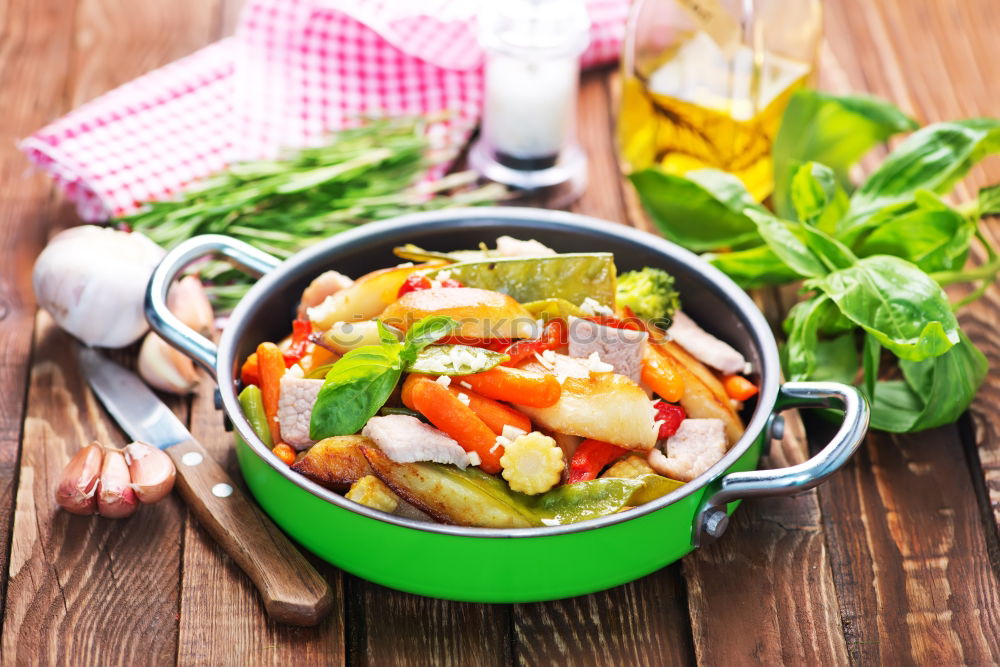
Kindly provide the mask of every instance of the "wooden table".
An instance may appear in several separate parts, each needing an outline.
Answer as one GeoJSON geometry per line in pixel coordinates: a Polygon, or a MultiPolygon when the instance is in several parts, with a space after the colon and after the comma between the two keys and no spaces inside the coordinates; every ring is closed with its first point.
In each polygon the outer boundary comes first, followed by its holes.
{"type": "MultiPolygon", "coordinates": [[[[10,0],[0,6],[0,271],[0,553],[3,663],[385,664],[629,663],[866,663],[983,664],[1000,662],[1000,408],[999,293],[995,286],[961,317],[964,324],[995,369],[970,413],[957,424],[912,436],[872,435],[851,465],[818,490],[795,498],[747,502],[724,539],[642,580],[603,593],[553,603],[497,606],[450,603],[394,592],[322,565],[339,601],[326,623],[312,630],[269,624],[247,579],[210,541],[176,498],[142,510],[128,522],[74,517],[56,510],[52,497],[56,476],[68,454],[92,438],[119,445],[124,439],[84,388],[71,356],[69,339],[35,310],[30,284],[31,262],[52,232],[78,222],[71,210],[13,148],[13,141],[104,91],[227,34],[235,19],[239,0],[10,0]]],[[[1000,114],[995,50],[1000,18],[994,0],[839,0],[829,2],[821,81],[827,89],[867,91],[890,98],[925,121],[1000,114]]],[[[581,91],[580,134],[591,159],[591,187],[572,210],[649,228],[615,167],[612,130],[614,74],[606,71],[587,74],[581,91]]],[[[194,400],[173,402],[198,438],[235,472],[234,457],[206,382],[194,400]]],[[[974,171],[969,188],[1000,180],[996,161],[974,171]]],[[[775,461],[801,459],[804,449],[793,438],[776,450],[775,461]]],[[[780,296],[764,294],[760,301],[771,315],[780,296]]]]}

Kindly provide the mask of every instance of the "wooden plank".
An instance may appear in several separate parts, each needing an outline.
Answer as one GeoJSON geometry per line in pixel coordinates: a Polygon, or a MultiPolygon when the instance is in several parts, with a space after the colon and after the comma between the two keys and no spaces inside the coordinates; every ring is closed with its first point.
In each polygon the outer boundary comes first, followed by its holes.
{"type": "Polygon", "coordinates": [[[514,609],[513,657],[516,664],[537,665],[572,664],[610,665],[685,665],[694,662],[689,623],[684,607],[685,591],[679,565],[675,564],[631,583],[600,593],[552,602],[516,605],[514,609]]]}
{"type": "Polygon", "coordinates": [[[171,662],[175,657],[182,513],[179,501],[172,496],[153,506],[143,506],[129,519],[115,520],[70,515],[56,507],[53,493],[64,464],[81,446],[95,439],[105,444],[119,447],[127,442],[96,402],[78,371],[74,355],[75,343],[55,326],[47,314],[39,312],[37,324],[17,500],[2,641],[3,664],[143,664],[171,662]]]}
{"type": "Polygon", "coordinates": [[[851,661],[864,664],[995,664],[1000,658],[1000,594],[995,574],[991,568],[970,476],[954,425],[904,437],[875,433],[853,462],[819,489],[851,661]]]}
{"type": "Polygon", "coordinates": [[[608,104],[609,96],[608,81],[614,69],[607,67],[587,72],[582,76],[578,101],[577,130],[578,139],[588,158],[588,184],[580,199],[572,204],[571,211],[615,222],[626,222],[627,215],[618,182],[620,177],[616,156],[616,147],[614,129],[614,114],[608,104]]]}
{"type": "Polygon", "coordinates": [[[508,639],[510,634],[509,606],[452,602],[403,593],[347,575],[346,583],[348,662],[352,665],[421,665],[446,666],[473,665],[482,666],[510,664],[508,639]]]}
{"type": "MultiPolygon", "coordinates": [[[[314,628],[299,628],[272,623],[267,619],[255,588],[248,578],[189,514],[184,530],[183,575],[180,606],[178,664],[342,664],[344,660],[344,626],[341,575],[338,570],[311,557],[312,561],[329,580],[337,602],[325,622],[314,628]]],[[[245,490],[236,460],[232,434],[224,431],[221,412],[214,407],[214,384],[204,375],[192,405],[191,432],[245,490]]]]}
{"type": "MultiPolygon", "coordinates": [[[[837,597],[824,540],[823,527],[815,490],[798,496],[757,499],[743,503],[727,533],[718,542],[697,551],[683,560],[695,646],[699,664],[747,663],[776,664],[845,664],[847,657],[837,606],[837,597]]],[[[789,466],[806,458],[804,432],[793,432],[801,421],[788,422],[793,431],[772,444],[772,454],[761,467],[789,466]]]]}
{"type": "MultiPolygon", "coordinates": [[[[0,573],[7,573],[22,428],[24,414],[35,307],[30,278],[32,261],[46,241],[48,220],[57,213],[50,200],[50,187],[47,178],[29,171],[24,157],[16,149],[15,142],[67,108],[62,86],[70,58],[73,4],[64,0],[31,3],[5,3],[0,6],[0,106],[4,111],[4,121],[0,130],[0,294],[0,409],[0,573]]],[[[5,599],[6,577],[0,575],[0,609],[5,599]]]]}

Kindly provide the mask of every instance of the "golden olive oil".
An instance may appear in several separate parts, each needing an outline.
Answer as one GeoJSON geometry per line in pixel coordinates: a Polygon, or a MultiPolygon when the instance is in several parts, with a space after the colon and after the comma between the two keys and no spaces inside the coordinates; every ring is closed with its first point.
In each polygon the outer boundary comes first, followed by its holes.
{"type": "Polygon", "coordinates": [[[740,178],[754,197],[762,201],[773,189],[770,148],[791,93],[805,84],[811,69],[810,63],[795,61],[768,53],[756,53],[746,45],[737,46],[726,53],[706,33],[698,31],[677,42],[676,46],[643,68],[641,63],[624,75],[618,126],[620,148],[626,169],[634,170],[657,164],[670,173],[682,175],[690,170],[707,167],[722,169],[740,178]]]}

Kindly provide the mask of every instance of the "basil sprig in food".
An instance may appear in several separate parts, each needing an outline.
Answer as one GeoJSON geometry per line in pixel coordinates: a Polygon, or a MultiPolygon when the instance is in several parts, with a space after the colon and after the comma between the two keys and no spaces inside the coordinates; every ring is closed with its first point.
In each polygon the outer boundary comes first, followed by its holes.
{"type": "Polygon", "coordinates": [[[461,327],[459,322],[447,316],[429,316],[418,321],[409,329],[401,342],[380,320],[377,324],[381,340],[380,344],[363,346],[350,351],[330,367],[311,413],[310,437],[315,440],[340,435],[356,434],[384,405],[396,387],[404,372],[423,369],[440,374],[457,375],[471,374],[485,371],[510,358],[506,355],[461,345],[452,345],[433,348],[427,347],[461,327]],[[449,366],[441,357],[439,350],[446,347],[453,360],[449,366]],[[433,371],[432,368],[441,367],[442,371],[433,371]]]}
{"type": "Polygon", "coordinates": [[[1000,186],[983,189],[976,200],[955,208],[941,199],[985,156],[1000,152],[1000,119],[974,119],[934,124],[913,132],[856,188],[848,171],[872,147],[898,133],[916,130],[918,125],[891,104],[870,98],[833,96],[813,91],[799,91],[791,98],[772,149],[775,182],[774,213],[753,200],[737,177],[707,168],[679,177],[651,167],[630,176],[647,210],[665,236],[696,251],[712,251],[705,257],[746,288],[802,282],[805,298],[790,310],[784,324],[788,340],[782,351],[786,377],[791,380],[832,379],[858,383],[872,402],[872,426],[892,432],[916,431],[951,422],[970,404],[988,369],[986,359],[960,330],[954,310],[982,295],[1000,272],[1000,256],[979,229],[980,217],[1000,211],[1000,186]],[[883,350],[897,357],[902,380],[876,381],[883,350]],[[942,287],[958,282],[981,282],[967,297],[951,304],[942,287]],[[982,243],[988,259],[979,267],[964,269],[973,241],[982,243]]]}

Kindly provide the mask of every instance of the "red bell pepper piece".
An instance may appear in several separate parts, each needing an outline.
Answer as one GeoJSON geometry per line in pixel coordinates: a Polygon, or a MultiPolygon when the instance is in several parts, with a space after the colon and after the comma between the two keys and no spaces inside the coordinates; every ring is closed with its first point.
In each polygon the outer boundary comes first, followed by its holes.
{"type": "Polygon", "coordinates": [[[586,439],[579,444],[572,457],[567,482],[568,484],[595,479],[602,469],[611,462],[627,453],[628,450],[606,442],[592,439],[586,439]]]}
{"type": "MultiPolygon", "coordinates": [[[[397,299],[407,293],[417,291],[429,289],[434,286],[431,279],[424,275],[415,273],[408,276],[401,286],[397,293],[397,299]]],[[[462,283],[455,279],[447,278],[438,282],[441,287],[457,288],[464,287],[462,283]]]]}
{"type": "Polygon", "coordinates": [[[667,438],[675,434],[681,423],[686,417],[686,413],[681,406],[668,403],[664,401],[660,401],[654,404],[656,411],[656,420],[662,422],[659,429],[658,438],[663,439],[667,438]]]}
{"type": "Polygon", "coordinates": [[[293,323],[293,329],[291,343],[288,348],[283,354],[284,362],[286,367],[290,367],[299,362],[305,355],[308,350],[309,338],[312,331],[312,322],[307,319],[296,319],[293,323]]]}
{"type": "Polygon", "coordinates": [[[546,350],[553,350],[567,344],[567,328],[563,320],[557,318],[549,321],[544,328],[540,338],[533,340],[521,340],[513,343],[505,351],[511,358],[502,365],[513,366],[531,357],[536,353],[540,354],[546,350]]]}
{"type": "Polygon", "coordinates": [[[423,290],[431,288],[432,284],[429,278],[420,274],[414,273],[407,277],[397,292],[397,299],[405,294],[410,292],[423,290]]]}

